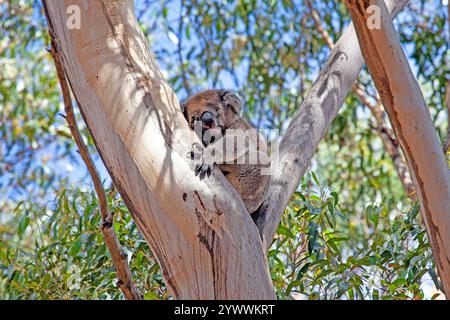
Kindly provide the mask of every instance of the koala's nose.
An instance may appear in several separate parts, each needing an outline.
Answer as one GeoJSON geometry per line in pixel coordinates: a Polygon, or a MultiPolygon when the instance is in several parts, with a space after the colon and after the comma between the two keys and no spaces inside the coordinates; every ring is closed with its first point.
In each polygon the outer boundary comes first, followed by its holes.
{"type": "Polygon", "coordinates": [[[214,127],[215,123],[215,121],[214,117],[211,112],[205,111],[201,116],[201,120],[204,127],[210,128],[214,127]]]}

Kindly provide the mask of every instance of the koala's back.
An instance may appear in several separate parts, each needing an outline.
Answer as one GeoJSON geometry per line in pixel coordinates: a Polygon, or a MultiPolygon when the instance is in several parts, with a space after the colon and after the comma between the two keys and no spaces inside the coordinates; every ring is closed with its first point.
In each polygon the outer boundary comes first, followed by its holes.
{"type": "MultiPolygon", "coordinates": [[[[237,156],[233,163],[218,164],[220,169],[224,174],[228,181],[233,185],[240,195],[250,213],[255,212],[259,207],[265,198],[268,190],[269,175],[263,174],[262,170],[267,166],[262,165],[264,159],[261,158],[264,154],[267,158],[267,146],[264,139],[253,126],[251,126],[245,119],[241,118],[235,122],[226,130],[230,133],[229,129],[242,130],[245,135],[246,144],[245,147],[246,152],[240,153],[236,150],[237,146],[235,144],[235,153],[237,156]],[[249,154],[256,151],[258,154],[249,154]]],[[[226,131],[225,137],[228,135],[226,131]]]]}

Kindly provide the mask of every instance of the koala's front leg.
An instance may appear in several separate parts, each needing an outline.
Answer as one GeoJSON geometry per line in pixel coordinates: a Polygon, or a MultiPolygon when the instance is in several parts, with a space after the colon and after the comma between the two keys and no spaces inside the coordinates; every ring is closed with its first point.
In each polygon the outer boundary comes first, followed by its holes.
{"type": "Polygon", "coordinates": [[[200,163],[196,164],[194,171],[196,176],[199,176],[200,180],[211,175],[213,168],[214,163],[205,162],[206,159],[204,158],[203,153],[204,149],[199,143],[195,143],[192,145],[192,149],[189,153],[188,151],[187,157],[191,160],[196,161],[201,161],[200,163]]]}

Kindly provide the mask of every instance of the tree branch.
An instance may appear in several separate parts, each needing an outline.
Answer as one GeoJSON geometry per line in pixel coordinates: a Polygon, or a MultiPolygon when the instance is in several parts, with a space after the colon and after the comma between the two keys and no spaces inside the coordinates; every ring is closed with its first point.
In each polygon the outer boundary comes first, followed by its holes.
{"type": "MultiPolygon", "coordinates": [[[[73,109],[72,101],[69,86],[63,68],[57,44],[53,30],[50,27],[49,32],[51,39],[51,47],[50,52],[54,60],[57,73],[63,97],[66,115],[65,118],[75,141],[81,156],[86,165],[92,179],[99,202],[101,217],[101,229],[108,249],[111,255],[112,261],[117,273],[118,280],[117,284],[127,299],[132,300],[141,300],[143,297],[132,280],[131,271],[127,261],[127,256],[123,250],[114,230],[113,225],[113,212],[108,210],[107,197],[97,170],[93,161],[79,131],[73,109]]],[[[45,8],[45,0],[43,3],[45,8]]]]}
{"type": "Polygon", "coordinates": [[[446,161],[441,149],[437,135],[419,85],[411,69],[383,0],[369,0],[365,1],[345,0],[346,5],[352,17],[364,58],[386,109],[390,121],[406,157],[418,196],[438,272],[440,276],[446,296],[450,298],[450,176],[446,161]],[[381,28],[370,28],[367,22],[370,16],[367,10],[368,6],[375,6],[380,10],[381,28]]]}
{"type": "MultiPolygon", "coordinates": [[[[448,79],[447,84],[445,95],[445,99],[444,103],[446,104],[447,112],[447,135],[443,148],[444,154],[445,154],[449,153],[450,145],[450,79],[448,79]]],[[[448,32],[449,30],[448,38],[450,42],[450,4],[447,4],[448,12],[448,21],[447,19],[448,25],[448,32]]]]}
{"type": "MultiPolygon", "coordinates": [[[[331,122],[334,119],[363,66],[363,59],[358,44],[356,35],[352,25],[344,33],[330,54],[328,61],[305,99],[294,116],[280,144],[278,167],[272,175],[268,196],[254,217],[262,239],[264,247],[268,250],[282,215],[291,198],[310,163],[311,159],[331,122]]],[[[408,3],[408,0],[395,1],[389,0],[388,4],[393,17],[408,3]]]]}
{"type": "Polygon", "coordinates": [[[320,20],[320,17],[317,11],[313,6],[311,0],[305,0],[306,4],[308,7],[310,11],[311,17],[313,18],[316,28],[322,36],[325,42],[330,49],[333,49],[335,45],[333,40],[328,32],[323,27],[320,20]]]}

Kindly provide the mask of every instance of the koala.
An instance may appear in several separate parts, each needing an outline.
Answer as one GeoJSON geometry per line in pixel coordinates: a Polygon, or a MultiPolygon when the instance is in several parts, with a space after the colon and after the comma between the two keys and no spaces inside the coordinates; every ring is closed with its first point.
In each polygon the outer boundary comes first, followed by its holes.
{"type": "Polygon", "coordinates": [[[214,162],[203,161],[196,166],[195,173],[202,179],[211,175],[213,165],[217,165],[230,183],[240,195],[249,213],[254,213],[262,203],[266,195],[268,187],[269,175],[262,174],[261,170],[269,166],[263,163],[262,158],[267,159],[267,146],[263,138],[258,134],[257,130],[241,117],[242,100],[235,92],[228,90],[206,90],[191,96],[181,104],[182,111],[191,129],[195,131],[202,141],[204,147],[194,144],[192,150],[188,155],[189,159],[197,160],[201,157],[198,155],[212,149],[212,153],[227,154],[226,161],[214,162]]]}

